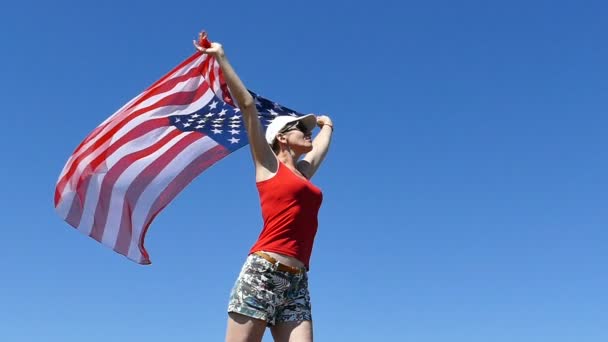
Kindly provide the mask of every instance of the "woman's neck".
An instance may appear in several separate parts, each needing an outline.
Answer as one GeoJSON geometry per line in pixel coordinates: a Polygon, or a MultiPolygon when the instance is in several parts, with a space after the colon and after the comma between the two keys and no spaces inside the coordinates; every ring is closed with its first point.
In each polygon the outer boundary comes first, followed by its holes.
{"type": "Polygon", "coordinates": [[[279,161],[293,169],[297,168],[296,167],[296,163],[300,156],[296,156],[294,152],[293,151],[281,150],[277,155],[277,157],[279,161]]]}

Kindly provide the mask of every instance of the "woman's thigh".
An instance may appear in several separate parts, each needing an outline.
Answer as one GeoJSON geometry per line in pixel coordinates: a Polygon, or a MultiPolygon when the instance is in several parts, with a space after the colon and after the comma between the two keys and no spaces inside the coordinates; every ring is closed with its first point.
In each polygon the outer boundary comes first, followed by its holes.
{"type": "Polygon", "coordinates": [[[301,321],[297,322],[294,321],[282,322],[270,328],[275,342],[313,342],[313,330],[312,321],[301,321]]]}
{"type": "Polygon", "coordinates": [[[267,325],[266,321],[257,319],[233,312],[230,311],[227,325],[226,340],[228,342],[260,342],[262,338],[267,325]]]}

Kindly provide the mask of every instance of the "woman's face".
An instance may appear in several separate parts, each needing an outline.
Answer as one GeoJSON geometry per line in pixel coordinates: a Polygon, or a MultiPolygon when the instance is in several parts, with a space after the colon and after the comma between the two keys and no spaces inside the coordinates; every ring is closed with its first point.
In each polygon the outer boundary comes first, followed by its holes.
{"type": "Polygon", "coordinates": [[[279,132],[285,139],[287,144],[298,153],[306,153],[312,151],[312,132],[308,131],[305,125],[301,121],[298,121],[288,124],[279,132]]]}

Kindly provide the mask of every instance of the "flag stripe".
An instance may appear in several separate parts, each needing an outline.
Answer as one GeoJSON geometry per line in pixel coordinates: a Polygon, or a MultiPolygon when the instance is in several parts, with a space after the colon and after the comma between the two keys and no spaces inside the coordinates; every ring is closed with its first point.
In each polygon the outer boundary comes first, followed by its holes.
{"type": "MultiPolygon", "coordinates": [[[[121,165],[117,165],[122,161],[124,166],[124,160],[131,154],[123,153],[124,157],[115,162],[108,161],[104,168],[104,172],[89,173],[89,177],[85,177],[78,187],[76,192],[78,200],[74,200],[67,220],[69,222],[77,227],[88,235],[94,235],[90,228],[94,225],[98,226],[105,223],[105,221],[100,221],[100,216],[97,214],[101,199],[110,197],[103,197],[105,193],[102,191],[107,184],[110,178],[118,172],[121,165]],[[85,219],[82,223],[81,220],[84,212],[87,212],[86,218],[91,217],[93,221],[85,219]]],[[[139,152],[153,149],[160,145],[157,141],[149,139],[149,137],[145,137],[141,140],[148,140],[151,144],[139,152]]],[[[178,130],[169,130],[169,133],[162,138],[161,141],[167,141],[167,136],[180,134],[178,130]]]]}
{"type": "Polygon", "coordinates": [[[208,55],[204,55],[200,52],[197,51],[190,56],[185,60],[177,66],[167,73],[157,81],[148,87],[145,92],[151,90],[156,87],[163,82],[174,75],[178,74],[184,69],[191,65],[198,64],[202,61],[196,60],[201,57],[204,59],[208,59],[208,55]]]}
{"type": "MultiPolygon", "coordinates": [[[[201,134],[197,132],[191,132],[189,133],[181,133],[179,139],[176,139],[175,143],[169,144],[161,149],[125,171],[120,182],[121,186],[116,189],[116,185],[112,184],[112,192],[110,210],[106,213],[108,217],[104,230],[102,242],[107,245],[115,248],[121,227],[121,222],[123,203],[127,202],[133,207],[137,202],[131,202],[126,198],[125,194],[138,178],[150,176],[150,173],[142,173],[147,170],[153,170],[157,175],[165,165],[183,150],[197,140],[201,138],[201,134]]],[[[154,177],[148,179],[151,181],[154,177]]]]}
{"type": "Polygon", "coordinates": [[[215,86],[215,81],[216,79],[213,66],[214,59],[210,58],[207,62],[206,64],[206,68],[207,74],[206,72],[205,76],[209,83],[212,88],[212,89],[216,90],[218,88],[216,87],[215,86]]]}
{"type": "Polygon", "coordinates": [[[96,240],[101,241],[103,232],[105,229],[107,217],[112,199],[112,194],[115,183],[123,172],[134,163],[145,157],[150,155],[170,141],[180,135],[180,131],[175,130],[154,144],[148,147],[126,155],[122,157],[118,163],[109,169],[101,184],[101,189],[94,216],[94,225],[90,235],[96,240]]]}
{"type": "MultiPolygon", "coordinates": [[[[75,226],[85,234],[90,235],[92,227],[95,223],[94,219],[102,183],[103,179],[107,174],[105,171],[94,174],[95,178],[88,177],[87,182],[92,180],[91,185],[82,185],[83,195],[79,196],[83,198],[84,208],[81,215],[80,221],[76,222],[75,226]]],[[[169,135],[178,130],[171,126],[159,128],[135,140],[128,146],[123,147],[110,156],[104,166],[104,170],[109,170],[120,160],[122,156],[126,155],[134,151],[147,148],[162,139],[169,135]]]]}
{"type": "MultiPolygon", "coordinates": [[[[183,139],[149,165],[138,174],[133,181],[126,192],[123,208],[120,221],[121,222],[115,249],[118,252],[122,254],[128,254],[130,242],[132,238],[133,230],[131,219],[132,215],[131,208],[135,208],[141,195],[152,182],[160,180],[155,176],[167,173],[165,170],[173,170],[169,166],[174,160],[180,156],[181,152],[185,150],[199,139],[205,139],[203,135],[197,132],[192,132],[188,137],[183,139]]],[[[207,148],[212,148],[218,145],[214,142],[207,148]]],[[[199,148],[196,153],[203,153],[206,151],[199,148]]]]}
{"type": "Polygon", "coordinates": [[[78,157],[76,159],[68,171],[58,183],[57,187],[56,200],[58,201],[69,179],[82,168],[87,167],[82,162],[92,153],[113,138],[118,131],[140,115],[148,111],[169,105],[185,105],[194,102],[205,94],[209,89],[205,82],[193,91],[179,92],[166,96],[150,107],[142,108],[134,112],[126,118],[121,121],[111,130],[94,142],[92,144],[85,152],[78,157]]]}
{"type": "Polygon", "coordinates": [[[147,231],[150,224],[158,213],[186,186],[201,172],[222,158],[229,154],[229,151],[220,145],[216,145],[211,139],[202,139],[199,142],[200,146],[196,146],[196,151],[194,148],[189,151],[185,151],[183,155],[191,154],[195,157],[193,161],[191,158],[186,158],[178,165],[172,165],[171,168],[180,170],[182,171],[165,186],[146,189],[146,194],[142,195],[142,197],[155,200],[146,206],[143,202],[141,208],[139,204],[133,216],[136,221],[140,221],[141,216],[137,214],[139,208],[146,213],[145,219],[140,223],[134,225],[139,230],[134,230],[134,234],[139,238],[131,240],[137,245],[131,245],[128,253],[129,257],[139,258],[139,263],[146,264],[150,262],[148,254],[144,247],[144,242],[147,231]],[[206,152],[201,154],[195,152],[206,149],[206,152]],[[210,149],[204,145],[215,145],[210,149]],[[156,193],[147,193],[148,191],[156,193]],[[195,153],[190,152],[194,150],[195,153]]]}
{"type": "MultiPolygon", "coordinates": [[[[83,141],[84,144],[93,139],[97,136],[98,132],[105,128],[109,124],[113,122],[116,123],[116,119],[120,119],[120,115],[129,111],[143,101],[150,93],[155,94],[159,94],[160,92],[156,90],[161,84],[166,83],[176,84],[178,82],[171,82],[171,77],[181,76],[185,70],[190,70],[192,65],[196,66],[199,63],[196,59],[201,56],[200,53],[195,53],[156,82],[126,104],[123,106],[108,118],[83,141]]],[[[201,57],[205,58],[205,56],[201,57]]],[[[78,150],[74,152],[78,152],[78,150]]]]}
{"type": "Polygon", "coordinates": [[[150,103],[157,103],[157,98],[164,98],[166,93],[175,93],[175,90],[184,90],[181,84],[192,84],[192,81],[196,81],[196,86],[200,86],[203,79],[200,70],[200,66],[195,65],[188,69],[185,69],[178,74],[163,83],[159,84],[153,89],[142,95],[137,102],[132,105],[126,113],[130,113],[142,108],[146,108],[146,105],[150,103]]]}
{"type": "MultiPolygon", "coordinates": [[[[167,78],[174,76],[179,80],[173,82],[173,79],[169,79],[165,82],[161,84],[161,81],[155,83],[156,88],[150,87],[143,93],[132,100],[120,109],[93,131],[79,146],[74,152],[73,155],[77,155],[85,145],[98,136],[102,130],[105,132],[121,121],[115,120],[112,122],[109,120],[114,118],[119,119],[120,114],[124,114],[127,115],[135,110],[144,100],[148,100],[153,96],[157,95],[162,97],[165,96],[160,90],[171,90],[185,80],[178,77],[187,72],[188,73],[193,70],[195,71],[200,68],[195,60],[194,62],[186,63],[182,63],[182,68],[178,67],[175,75],[168,74],[164,77],[167,78]]],[[[194,72],[193,75],[200,76],[194,72]]],[[[195,54],[191,58],[196,56],[195,54]]]]}
{"type": "Polygon", "coordinates": [[[225,81],[223,73],[219,68],[219,64],[218,66],[218,71],[219,79],[221,94],[221,98],[227,103],[233,106],[236,106],[230,93],[226,82],[225,81]]]}
{"type": "MultiPolygon", "coordinates": [[[[185,106],[168,107],[164,107],[158,110],[155,114],[165,114],[165,112],[169,114],[175,114],[179,113],[183,111],[190,111],[200,106],[209,101],[209,99],[213,97],[212,93],[208,92],[201,98],[197,100],[197,101],[185,106]]],[[[91,157],[81,163],[81,167],[87,164],[93,156],[101,154],[103,155],[107,155],[102,149],[98,149],[91,157]]],[[[145,118],[139,117],[133,121],[126,126],[124,130],[129,126],[133,126],[134,125],[142,120],[145,120],[145,118]]],[[[120,135],[118,133],[112,138],[116,138],[120,135]]],[[[115,155],[113,154],[108,157],[110,159],[115,155]]],[[[74,183],[75,176],[72,178],[74,183]]],[[[66,189],[66,191],[70,189],[66,189]]]]}
{"type": "MultiPolygon", "coordinates": [[[[132,108],[132,110],[125,112],[127,116],[131,114],[142,107],[144,108],[155,108],[150,106],[169,96],[174,94],[180,91],[186,90],[190,90],[194,91],[201,84],[199,84],[202,80],[198,79],[196,83],[190,82],[191,83],[184,82],[184,86],[180,87],[180,84],[177,84],[172,91],[167,92],[148,99],[148,101],[142,102],[140,107],[136,107],[132,108]],[[142,106],[145,104],[147,106],[142,106]]],[[[98,137],[101,136],[102,138],[107,135],[115,132],[115,127],[121,123],[121,120],[117,120],[111,125],[106,126],[103,132],[99,132],[98,137]]],[[[90,148],[95,142],[92,138],[85,147],[84,145],[83,148],[90,148]]],[[[88,151],[81,152],[82,150],[75,152],[76,158],[80,157],[83,153],[87,153],[88,151]]],[[[78,158],[74,161],[78,162],[78,158]]]]}
{"type": "Polygon", "coordinates": [[[209,82],[210,85],[211,83],[209,80],[208,74],[209,74],[209,68],[214,59],[215,58],[212,57],[208,58],[201,63],[201,73],[205,79],[207,79],[209,82]]]}
{"type": "MultiPolygon", "coordinates": [[[[66,187],[64,197],[61,198],[62,202],[71,200],[68,195],[79,189],[81,202],[84,202],[84,190],[88,189],[88,183],[90,179],[87,176],[97,172],[100,166],[107,161],[108,156],[112,156],[115,152],[124,147],[129,143],[137,142],[140,137],[144,137],[149,133],[161,127],[170,125],[167,118],[158,118],[146,122],[141,125],[136,127],[130,132],[111,145],[104,152],[100,149],[96,157],[89,165],[88,172],[83,169],[79,179],[72,177],[73,186],[66,187]],[[80,184],[85,181],[87,184],[80,184]]],[[[70,217],[69,223],[75,222],[78,227],[79,217],[81,210],[77,208],[83,204],[78,202],[70,211],[70,214],[66,217],[70,217]]],[[[88,164],[88,160],[84,160],[82,165],[88,164]]],[[[91,154],[89,160],[96,156],[91,154]]],[[[157,137],[157,134],[153,134],[152,137],[157,137]]]]}

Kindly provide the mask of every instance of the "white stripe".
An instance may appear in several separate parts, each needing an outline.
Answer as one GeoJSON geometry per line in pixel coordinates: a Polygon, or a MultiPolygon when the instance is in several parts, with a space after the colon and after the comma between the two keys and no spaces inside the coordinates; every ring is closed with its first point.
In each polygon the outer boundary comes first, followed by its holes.
{"type": "Polygon", "coordinates": [[[221,86],[220,79],[221,68],[220,67],[216,60],[214,60],[213,67],[214,72],[217,85],[213,88],[217,96],[223,100],[224,100],[225,97],[230,97],[228,98],[232,99],[233,103],[236,104],[236,101],[230,92],[230,91],[227,87],[227,95],[224,91],[221,86]]]}
{"type": "MultiPolygon", "coordinates": [[[[173,127],[161,127],[146,134],[134,140],[130,143],[123,146],[109,156],[105,165],[105,170],[110,170],[124,156],[148,147],[152,145],[156,142],[176,129],[173,127]]],[[[85,204],[78,229],[88,236],[91,232],[94,221],[94,215],[98,204],[102,181],[107,172],[95,172],[86,191],[85,204]]]]}
{"type": "MultiPolygon", "coordinates": [[[[188,81],[186,80],[178,83],[171,89],[162,93],[157,94],[152,96],[144,101],[140,103],[135,107],[131,108],[128,112],[124,112],[123,118],[138,110],[146,107],[151,105],[155,103],[159,100],[167,96],[167,94],[174,94],[185,89],[180,89],[180,85],[188,81]]],[[[139,96],[137,98],[141,97],[145,94],[151,93],[160,88],[169,81],[184,75],[195,65],[205,60],[207,56],[201,56],[175,72],[168,77],[161,83],[157,85],[153,88],[145,91],[139,96]]],[[[200,78],[200,76],[196,76],[189,79],[196,79],[200,78]]]]}
{"type": "Polygon", "coordinates": [[[219,69],[219,65],[217,65],[214,63],[212,70],[212,71],[214,74],[214,85],[213,83],[212,88],[218,95],[219,93],[219,97],[223,100],[223,95],[222,90],[220,84],[219,69]]]}
{"type": "Polygon", "coordinates": [[[72,202],[75,196],[75,192],[71,191],[67,193],[62,197],[61,197],[55,208],[55,210],[60,217],[64,220],[67,218],[70,209],[72,204],[72,202]]]}
{"type": "Polygon", "coordinates": [[[163,99],[169,95],[171,95],[182,92],[192,92],[199,88],[204,82],[204,79],[201,74],[200,76],[193,77],[185,80],[178,83],[172,88],[165,92],[152,96],[138,104],[138,105],[132,108],[129,113],[130,114],[134,112],[151,106],[155,104],[163,99]]]}
{"type": "MultiPolygon", "coordinates": [[[[68,164],[72,164],[74,159],[81,155],[91,146],[101,139],[105,134],[113,129],[123,121],[123,119],[132,113],[142,108],[149,106],[166,97],[182,91],[193,91],[197,89],[196,83],[202,84],[202,77],[195,77],[196,82],[187,82],[190,80],[183,81],[177,84],[173,88],[166,92],[154,96],[135,107],[125,112],[123,116],[119,119],[118,117],[111,123],[97,134],[95,138],[89,141],[73,154],[72,158],[68,162],[68,164]]],[[[65,172],[61,172],[60,179],[64,176],[65,172]]],[[[67,164],[64,170],[67,171],[67,164]]]]}
{"type": "MultiPolygon", "coordinates": [[[[118,119],[118,114],[124,113],[123,117],[128,115],[137,109],[142,108],[141,104],[127,111],[124,111],[127,107],[149,92],[149,90],[143,92],[130,101],[120,109],[103,122],[100,126],[109,121],[115,118],[117,119],[108,125],[105,129],[98,133],[96,137],[85,144],[79,150],[74,152],[72,156],[68,161],[64,169],[60,175],[59,180],[64,177],[65,174],[75,159],[81,155],[102,136],[106,132],[112,129],[122,121],[118,119]]],[[[191,69],[192,66],[205,60],[208,56],[203,55],[175,72],[162,83],[158,85],[154,89],[158,87],[177,76],[181,76],[191,69]]],[[[160,94],[155,97],[165,97],[179,91],[170,92],[177,89],[175,87],[169,91],[160,94]]],[[[194,77],[198,79],[199,77],[194,77]]]]}
{"type": "Polygon", "coordinates": [[[148,91],[144,91],[129,101],[119,109],[116,111],[101,123],[98,127],[102,126],[119,115],[119,114],[123,112],[130,106],[146,94],[148,93],[148,91]]]}
{"type": "MultiPolygon", "coordinates": [[[[84,227],[88,225],[89,229],[83,229],[83,233],[88,235],[91,229],[94,211],[97,205],[98,191],[105,172],[99,173],[98,172],[90,175],[91,179],[85,193],[87,197],[85,200],[85,206],[81,220],[80,226],[84,227]],[[91,222],[83,225],[82,220],[88,220],[91,222]],[[97,189],[96,193],[93,192],[97,189]]],[[[56,210],[60,217],[66,220],[78,189],[74,188],[70,185],[69,187],[70,191],[65,192],[58,204],[56,210]]],[[[132,141],[131,144],[141,145],[144,146],[143,141],[150,140],[149,145],[153,144],[156,140],[169,133],[167,129],[169,127],[161,127],[146,134],[132,141]],[[167,134],[162,134],[165,130],[167,134]]],[[[117,160],[111,158],[128,153],[128,144],[126,144],[127,147],[124,146],[116,151],[110,156],[108,165],[113,166],[117,160]]]]}
{"type": "MultiPolygon", "coordinates": [[[[114,141],[119,139],[141,123],[154,118],[166,117],[176,115],[188,114],[194,112],[208,103],[214,95],[212,91],[210,89],[197,100],[185,105],[172,105],[156,108],[158,109],[151,110],[136,117],[115,133],[112,137],[114,141]]],[[[189,91],[193,91],[199,88],[202,83],[200,84],[193,84],[188,86],[188,88],[184,88],[181,90],[189,91]]]]}
{"type": "Polygon", "coordinates": [[[167,76],[163,82],[158,84],[153,88],[148,88],[141,93],[126,104],[104,121],[100,126],[104,124],[112,119],[124,110],[133,103],[145,95],[151,92],[160,87],[167,82],[175,78],[183,75],[187,73],[193,66],[206,60],[207,55],[203,55],[195,59],[181,68],[177,70],[173,73],[167,76]]]}
{"type": "Polygon", "coordinates": [[[141,263],[143,257],[139,249],[139,244],[142,239],[143,229],[154,203],[160,195],[182,170],[188,166],[192,161],[212,148],[219,144],[210,138],[206,136],[191,144],[172,160],[155,178],[140,196],[131,216],[133,233],[129,247],[128,258],[141,263]]]}
{"type": "MultiPolygon", "coordinates": [[[[102,243],[113,248],[117,240],[120,228],[123,208],[126,192],[137,176],[147,167],[173,146],[190,133],[181,133],[165,144],[155,152],[135,162],[126,169],[118,178],[112,190],[110,199],[108,216],[106,222],[102,239],[102,243]]],[[[131,202],[131,207],[135,204],[131,202]]]]}
{"type": "Polygon", "coordinates": [[[61,194],[61,199],[69,193],[74,191],[73,186],[77,181],[83,171],[87,169],[92,161],[105,151],[115,142],[123,136],[127,134],[126,128],[133,129],[143,122],[149,119],[150,115],[159,117],[164,116],[177,115],[189,113],[202,107],[208,103],[213,96],[213,92],[209,91],[198,100],[187,105],[171,106],[162,107],[145,116],[139,117],[134,120],[114,135],[110,141],[104,145],[101,146],[86,157],[79,163],[68,183],[61,194]]]}
{"type": "MultiPolygon", "coordinates": [[[[113,135],[110,141],[102,145],[97,148],[84,158],[80,162],[71,177],[68,183],[61,194],[61,198],[67,193],[73,190],[72,186],[73,180],[77,180],[80,176],[83,170],[87,168],[92,160],[93,160],[107,149],[108,145],[118,140],[140,124],[154,117],[165,117],[175,115],[186,114],[202,107],[208,103],[213,96],[213,92],[209,90],[196,101],[186,105],[165,106],[151,111],[139,116],[132,120],[126,125],[113,135]]],[[[92,144],[99,139],[94,139],[86,145],[92,144]]],[[[72,157],[68,163],[76,158],[72,157]]],[[[200,79],[202,85],[202,78],[196,78],[200,79]]],[[[178,88],[176,92],[180,90],[178,88]]]]}

